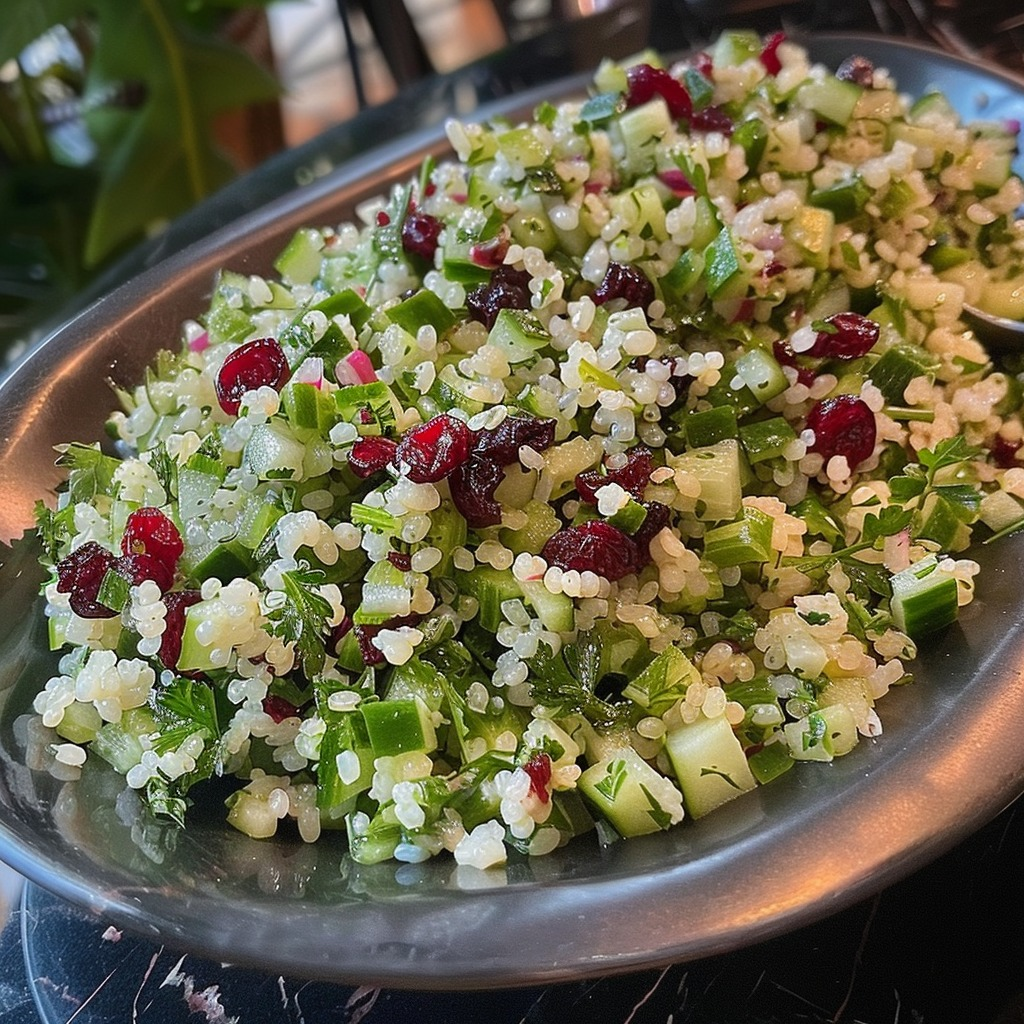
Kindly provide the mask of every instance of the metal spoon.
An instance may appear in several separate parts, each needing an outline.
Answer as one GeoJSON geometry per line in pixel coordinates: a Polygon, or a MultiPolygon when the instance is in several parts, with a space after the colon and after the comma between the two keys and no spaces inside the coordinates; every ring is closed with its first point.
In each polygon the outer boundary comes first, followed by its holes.
{"type": "Polygon", "coordinates": [[[1024,322],[991,314],[969,304],[964,304],[961,317],[975,332],[980,340],[990,349],[1003,352],[1024,350],[1024,322]]]}

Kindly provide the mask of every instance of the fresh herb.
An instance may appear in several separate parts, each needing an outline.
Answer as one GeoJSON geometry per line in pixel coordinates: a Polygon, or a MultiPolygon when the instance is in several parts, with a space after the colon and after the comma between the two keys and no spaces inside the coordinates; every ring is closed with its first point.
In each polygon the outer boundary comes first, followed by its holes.
{"type": "Polygon", "coordinates": [[[310,569],[308,562],[301,562],[298,568],[281,573],[283,589],[287,599],[281,606],[268,612],[268,633],[289,642],[294,642],[308,679],[321,671],[326,657],[325,638],[330,632],[329,621],[333,611],[330,603],[321,593],[319,587],[323,583],[325,574],[322,570],[310,569]]]}

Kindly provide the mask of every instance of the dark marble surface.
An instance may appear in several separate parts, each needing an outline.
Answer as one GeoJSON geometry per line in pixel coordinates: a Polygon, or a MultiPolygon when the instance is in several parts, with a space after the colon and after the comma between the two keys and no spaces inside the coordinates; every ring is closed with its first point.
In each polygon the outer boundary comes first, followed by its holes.
{"type": "Polygon", "coordinates": [[[945,856],[872,899],[789,935],[716,957],[622,976],[545,987],[483,992],[426,993],[329,985],[220,965],[132,937],[32,886],[0,937],[0,1024],[106,1024],[130,1021],[134,1024],[447,1024],[569,1024],[576,1021],[603,1024],[1020,1024],[1024,1021],[1024,804],[1019,802],[945,856]]]}
{"type": "MultiPolygon", "coordinates": [[[[794,933],[718,957],[594,981],[494,992],[424,993],[332,986],[215,964],[108,929],[108,925],[32,886],[0,935],[0,1024],[133,1022],[161,1024],[184,1022],[426,1024],[559,1024],[563,1022],[719,1024],[1024,1024],[1024,805],[1019,802],[945,856],[872,899],[794,933]]],[[[283,155],[175,224],[164,237],[135,252],[95,286],[98,295],[124,276],[385,138],[576,69],[596,45],[619,56],[637,49],[635,36],[607,21],[584,43],[578,29],[556,33],[427,84],[292,153],[283,155]]],[[[654,3],[647,36],[665,50],[699,44],[731,10],[731,5],[654,3]]],[[[812,27],[873,28],[867,6],[856,1],[848,5],[791,4],[785,12],[812,27]]],[[[761,13],[757,27],[768,28],[773,16],[761,13]]]]}

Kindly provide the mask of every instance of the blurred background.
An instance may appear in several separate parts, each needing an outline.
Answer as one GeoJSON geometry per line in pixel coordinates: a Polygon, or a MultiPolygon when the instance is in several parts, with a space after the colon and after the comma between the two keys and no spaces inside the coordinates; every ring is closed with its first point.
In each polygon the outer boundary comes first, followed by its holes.
{"type": "MultiPolygon", "coordinates": [[[[389,116],[364,121],[338,153],[343,156],[439,117],[442,105],[466,113],[480,100],[597,63],[612,39],[623,57],[655,38],[664,49],[700,47],[724,28],[866,30],[925,40],[952,52],[1024,74],[1024,0],[706,0],[172,0],[6,0],[0,26],[0,353],[15,353],[86,294],[97,294],[126,273],[126,254],[246,171],[271,163],[276,154],[309,146],[366,110],[389,110],[389,116]],[[571,21],[594,27],[576,68],[544,62],[545,41],[571,21]],[[445,82],[445,99],[429,105],[439,80],[445,82]]],[[[222,214],[243,212],[244,206],[220,205],[222,214]]]]}

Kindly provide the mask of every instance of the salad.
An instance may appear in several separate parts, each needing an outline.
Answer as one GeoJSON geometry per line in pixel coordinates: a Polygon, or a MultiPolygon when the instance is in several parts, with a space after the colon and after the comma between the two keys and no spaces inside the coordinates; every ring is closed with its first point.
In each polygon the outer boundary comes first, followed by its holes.
{"type": "Polygon", "coordinates": [[[517,852],[539,857],[588,832],[606,842],[675,827],[809,761],[829,762],[881,733],[880,698],[906,681],[919,639],[949,625],[972,596],[977,564],[962,555],[972,542],[1024,524],[1022,383],[997,367],[960,318],[965,301],[1021,318],[1024,186],[1011,172],[1016,128],[994,123],[961,124],[941,94],[906,99],[885,71],[854,55],[833,73],[783,37],[732,31],[695,57],[666,68],[655,53],[599,67],[588,98],[538,106],[530,123],[448,124],[453,156],[358,208],[354,222],[298,230],[266,277],[222,270],[207,308],[135,386],[118,389],[108,446],[73,441],[60,449],[68,480],[55,508],[38,507],[50,642],[61,661],[33,702],[55,773],[73,779],[89,761],[109,762],[155,813],[186,823],[191,804],[224,795],[210,779],[233,780],[226,820],[249,836],[344,834],[356,862],[421,861],[442,853],[484,869],[517,852]]]}

